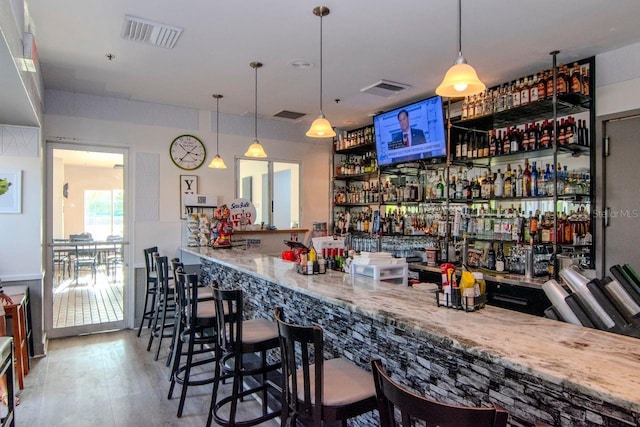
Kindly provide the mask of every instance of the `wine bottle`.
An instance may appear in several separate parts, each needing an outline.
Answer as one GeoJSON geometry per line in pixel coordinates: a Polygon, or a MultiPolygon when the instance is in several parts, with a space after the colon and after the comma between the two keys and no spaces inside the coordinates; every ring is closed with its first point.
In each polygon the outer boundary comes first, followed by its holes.
{"type": "Polygon", "coordinates": [[[497,272],[501,272],[505,271],[506,259],[504,253],[503,243],[501,242],[500,241],[499,245],[495,263],[495,269],[497,272]]]}

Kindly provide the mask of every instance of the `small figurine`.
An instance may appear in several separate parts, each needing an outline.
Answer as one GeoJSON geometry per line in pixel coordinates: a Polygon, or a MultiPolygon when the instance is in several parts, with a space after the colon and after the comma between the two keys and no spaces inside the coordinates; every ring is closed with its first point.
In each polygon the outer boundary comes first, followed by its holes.
{"type": "Polygon", "coordinates": [[[218,222],[215,228],[214,239],[212,239],[212,246],[218,248],[231,248],[231,235],[233,231],[232,223],[230,220],[230,209],[225,205],[223,205],[214,211],[214,215],[218,222]]]}

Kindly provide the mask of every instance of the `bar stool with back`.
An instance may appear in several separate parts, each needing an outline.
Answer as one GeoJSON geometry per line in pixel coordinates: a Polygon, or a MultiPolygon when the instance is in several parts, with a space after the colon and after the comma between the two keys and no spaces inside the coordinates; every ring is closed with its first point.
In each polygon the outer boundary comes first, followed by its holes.
{"type": "Polygon", "coordinates": [[[157,246],[144,249],[146,276],[144,299],[144,304],[141,322],[138,329],[137,335],[139,338],[146,319],[147,322],[147,327],[150,328],[155,314],[155,300],[157,292],[157,282],[158,284],[154,254],[158,254],[158,247],[157,246]]]}
{"type": "Polygon", "coordinates": [[[158,360],[162,344],[163,338],[172,338],[174,326],[176,305],[175,304],[174,288],[170,287],[169,276],[168,258],[165,256],[156,256],[155,261],[157,268],[157,277],[158,279],[155,311],[150,334],[147,351],[150,351],[154,337],[158,337],[158,345],[155,353],[154,360],[158,360]]]}
{"type": "Polygon", "coordinates": [[[176,383],[181,384],[182,386],[177,416],[181,418],[188,387],[210,384],[216,379],[213,371],[202,372],[192,376],[192,368],[216,362],[214,350],[217,338],[216,331],[215,302],[212,297],[204,298],[198,296],[199,283],[197,274],[185,274],[179,266],[175,271],[176,297],[177,311],[179,315],[175,318],[178,323],[176,339],[174,344],[173,361],[171,369],[171,384],[167,398],[171,400],[176,383]],[[186,343],[187,350],[183,353],[183,347],[186,343]],[[183,356],[187,359],[183,361],[183,356]]]}
{"type": "Polygon", "coordinates": [[[283,384],[281,426],[295,426],[298,420],[306,421],[315,427],[320,427],[325,422],[341,421],[342,426],[346,426],[347,419],[376,410],[376,394],[372,375],[344,358],[323,359],[323,329],[319,326],[301,326],[285,322],[283,316],[282,308],[275,308],[275,315],[278,326],[282,361],[282,380],[283,384]]]}
{"type": "Polygon", "coordinates": [[[394,414],[397,410],[401,414],[402,426],[408,427],[412,425],[412,420],[421,420],[425,422],[427,427],[436,426],[473,427],[506,427],[508,418],[508,412],[496,405],[491,408],[486,407],[482,408],[453,405],[439,402],[417,394],[393,381],[383,370],[379,359],[373,359],[371,362],[375,384],[380,422],[381,427],[393,427],[398,426],[394,414]]]}
{"type": "Polygon", "coordinates": [[[268,360],[268,352],[279,348],[278,330],[275,323],[262,319],[243,320],[243,293],[241,289],[225,290],[213,286],[213,293],[216,304],[217,333],[215,379],[207,424],[207,427],[211,426],[213,419],[218,425],[229,426],[249,426],[258,425],[281,415],[279,406],[275,408],[269,406],[269,389],[272,395],[280,392],[279,386],[267,377],[281,367],[280,361],[274,362],[268,360]],[[253,419],[236,420],[238,402],[248,396],[258,394],[262,402],[261,414],[253,419]],[[231,378],[233,381],[231,395],[221,398],[218,394],[219,383],[231,378]],[[228,417],[224,418],[221,412],[228,407],[228,417]],[[250,382],[258,384],[254,386],[246,384],[250,382]]]}

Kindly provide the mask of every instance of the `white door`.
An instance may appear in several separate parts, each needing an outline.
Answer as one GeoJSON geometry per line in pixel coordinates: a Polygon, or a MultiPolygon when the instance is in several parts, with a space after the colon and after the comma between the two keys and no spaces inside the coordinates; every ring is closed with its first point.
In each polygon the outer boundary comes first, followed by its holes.
{"type": "Polygon", "coordinates": [[[45,329],[49,338],[54,338],[124,328],[127,323],[127,286],[129,275],[127,217],[127,178],[128,151],[124,149],[47,142],[47,187],[46,197],[47,215],[46,236],[46,276],[44,298],[45,329]]]}

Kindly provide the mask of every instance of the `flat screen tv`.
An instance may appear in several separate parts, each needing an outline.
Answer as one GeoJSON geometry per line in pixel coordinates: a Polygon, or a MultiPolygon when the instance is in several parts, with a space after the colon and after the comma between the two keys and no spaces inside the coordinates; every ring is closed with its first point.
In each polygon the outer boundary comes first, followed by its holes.
{"type": "Polygon", "coordinates": [[[374,116],[373,122],[375,131],[376,145],[378,164],[382,166],[425,159],[432,159],[438,157],[446,157],[446,146],[444,116],[441,96],[437,96],[420,101],[374,116]]]}

